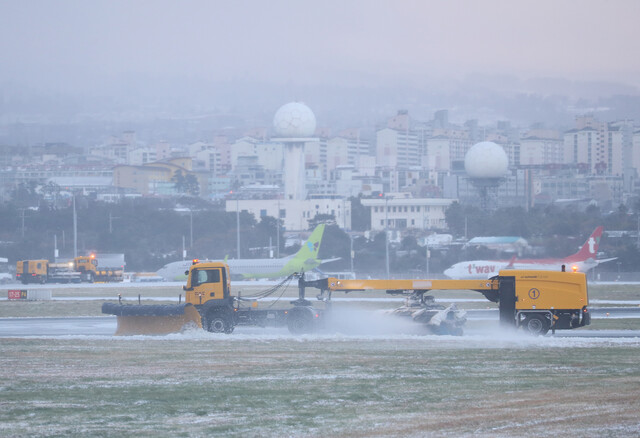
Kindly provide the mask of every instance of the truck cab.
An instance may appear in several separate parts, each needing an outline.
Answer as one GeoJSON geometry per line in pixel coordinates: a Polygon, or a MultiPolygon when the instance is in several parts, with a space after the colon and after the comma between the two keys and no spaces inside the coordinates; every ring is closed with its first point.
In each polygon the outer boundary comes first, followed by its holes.
{"type": "Polygon", "coordinates": [[[82,271],[96,271],[97,267],[97,261],[94,256],[79,256],[74,259],[75,270],[82,271]]]}
{"type": "Polygon", "coordinates": [[[115,267],[101,266],[98,261],[95,254],[92,254],[88,256],[81,256],[75,257],[73,261],[74,269],[80,273],[84,281],[93,282],[95,281],[104,282],[123,281],[124,276],[123,267],[115,267]]]}
{"type": "Polygon", "coordinates": [[[97,268],[97,261],[94,256],[79,256],[74,258],[73,265],[74,263],[74,270],[80,272],[82,277],[86,281],[93,282],[98,274],[96,274],[97,268]]]}
{"type": "Polygon", "coordinates": [[[185,303],[193,304],[201,315],[202,325],[207,331],[231,333],[236,325],[235,310],[233,304],[233,298],[230,294],[230,274],[229,267],[223,262],[206,262],[200,263],[196,259],[186,273],[187,277],[187,284],[182,288],[186,292],[185,303]]]}
{"type": "Polygon", "coordinates": [[[230,298],[230,274],[228,266],[224,263],[220,262],[207,262],[201,263],[195,262],[187,272],[187,283],[183,288],[186,293],[186,302],[196,305],[201,305],[213,300],[222,300],[230,298]]]}

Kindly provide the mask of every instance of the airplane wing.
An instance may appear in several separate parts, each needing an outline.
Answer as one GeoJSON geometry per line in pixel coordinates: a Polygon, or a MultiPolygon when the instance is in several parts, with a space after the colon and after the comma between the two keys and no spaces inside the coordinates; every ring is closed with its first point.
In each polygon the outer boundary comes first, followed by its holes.
{"type": "Polygon", "coordinates": [[[324,259],[320,260],[320,264],[328,263],[329,262],[336,261],[341,259],[341,257],[336,257],[338,258],[324,259]]]}
{"type": "Polygon", "coordinates": [[[618,258],[616,257],[613,258],[601,259],[594,260],[598,263],[596,264],[599,264],[615,260],[618,258]]]}

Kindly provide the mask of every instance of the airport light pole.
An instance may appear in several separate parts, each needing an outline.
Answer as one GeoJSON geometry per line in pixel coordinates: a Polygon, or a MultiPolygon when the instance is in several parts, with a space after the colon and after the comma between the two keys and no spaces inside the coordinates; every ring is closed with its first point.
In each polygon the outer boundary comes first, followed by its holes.
{"type": "Polygon", "coordinates": [[[280,237],[280,204],[279,199],[277,205],[276,226],[276,246],[277,244],[276,253],[276,258],[281,258],[279,257],[280,237]]]}
{"type": "Polygon", "coordinates": [[[112,223],[113,219],[118,219],[121,217],[114,217],[113,218],[112,213],[110,210],[109,215],[109,234],[112,234],[113,230],[112,229],[112,223]]]}
{"type": "Polygon", "coordinates": [[[75,199],[76,197],[74,192],[73,197],[73,224],[74,244],[74,258],[78,257],[77,256],[77,219],[76,204],[75,199]]]}
{"type": "Polygon", "coordinates": [[[426,274],[428,279],[429,273],[429,262],[430,254],[428,242],[429,241],[425,240],[426,256],[426,274]]]}
{"type": "Polygon", "coordinates": [[[386,278],[388,279],[390,278],[389,255],[389,248],[388,225],[388,202],[389,198],[385,195],[385,225],[384,229],[385,235],[385,241],[386,263],[386,278]]]}
{"type": "Polygon", "coordinates": [[[350,244],[350,259],[351,273],[354,273],[354,258],[353,241],[353,237],[351,233],[352,232],[349,232],[350,244]]]}
{"type": "Polygon", "coordinates": [[[193,219],[192,210],[193,209],[189,208],[190,220],[190,250],[193,250],[193,219]]]}
{"type": "Polygon", "coordinates": [[[237,258],[240,259],[240,229],[239,208],[239,199],[237,193],[236,196],[236,209],[237,229],[237,258]]]}
{"type": "Polygon", "coordinates": [[[21,216],[21,236],[24,240],[25,234],[25,210],[23,207],[21,210],[20,208],[21,216]]]}

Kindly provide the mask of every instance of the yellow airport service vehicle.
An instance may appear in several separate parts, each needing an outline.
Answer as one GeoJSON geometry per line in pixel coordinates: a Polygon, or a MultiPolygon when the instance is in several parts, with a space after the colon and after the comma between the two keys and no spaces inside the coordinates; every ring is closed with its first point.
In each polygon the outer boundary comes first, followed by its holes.
{"type": "Polygon", "coordinates": [[[16,278],[24,284],[33,283],[69,283],[92,282],[112,282],[123,281],[123,268],[99,268],[97,258],[93,254],[89,256],[79,256],[67,262],[62,262],[54,263],[45,259],[35,260],[22,260],[17,262],[16,267],[16,278]]]}
{"type": "Polygon", "coordinates": [[[298,298],[290,302],[292,306],[287,309],[258,309],[258,300],[274,293],[294,277],[290,276],[277,286],[252,297],[232,296],[230,290],[231,286],[229,266],[221,262],[194,263],[187,272],[187,284],[182,288],[186,293],[185,302],[178,305],[157,306],[104,303],[101,312],[118,316],[117,334],[171,333],[187,327],[201,327],[208,331],[231,333],[236,325],[288,326],[290,332],[297,334],[312,332],[330,323],[331,293],[337,291],[348,292],[372,290],[385,290],[391,294],[401,294],[407,296],[406,304],[393,312],[425,325],[434,333],[460,335],[465,321],[464,313],[453,306],[446,307],[435,304],[433,298],[424,294],[433,290],[473,290],[482,293],[488,300],[499,303],[500,321],[505,325],[523,328],[532,334],[545,334],[550,330],[579,328],[590,323],[586,277],[583,273],[546,271],[504,270],[497,276],[487,280],[365,280],[328,278],[306,281],[303,275],[298,275],[298,298]],[[305,298],[307,287],[319,288],[318,300],[324,303],[324,307],[318,308],[305,298]]]}
{"type": "Polygon", "coordinates": [[[73,261],[75,270],[80,272],[83,279],[89,282],[119,282],[123,281],[124,275],[123,267],[100,267],[98,260],[94,254],[87,256],[82,256],[76,257],[73,261]]]}
{"type": "Polygon", "coordinates": [[[82,277],[80,272],[75,270],[73,262],[59,263],[53,263],[44,259],[39,260],[26,260],[18,261],[16,265],[16,279],[21,281],[23,284],[34,283],[78,283],[82,281],[82,277]]]}
{"type": "Polygon", "coordinates": [[[273,294],[285,287],[293,279],[294,275],[288,277],[278,285],[255,296],[237,297],[231,295],[230,271],[228,265],[222,262],[199,262],[195,260],[187,272],[187,282],[183,289],[185,293],[185,302],[178,305],[124,305],[112,303],[103,303],[102,313],[118,315],[118,326],[116,334],[148,334],[147,325],[153,326],[151,330],[158,334],[169,333],[196,326],[201,327],[211,332],[231,333],[237,325],[279,326],[288,325],[290,330],[295,333],[300,333],[313,330],[320,315],[305,299],[292,302],[293,307],[289,309],[258,309],[257,304],[258,300],[273,294]],[[307,327],[307,316],[314,327],[307,327]],[[180,315],[186,315],[186,319],[179,319],[180,315]]]}
{"type": "Polygon", "coordinates": [[[408,293],[415,297],[415,301],[425,302],[425,292],[436,290],[471,290],[480,292],[490,301],[499,303],[500,322],[510,326],[521,327],[533,334],[545,334],[550,330],[571,329],[590,324],[590,315],[588,307],[588,293],[585,273],[576,272],[529,270],[500,270],[500,274],[487,280],[343,280],[329,278],[308,282],[306,286],[314,286],[322,291],[321,296],[336,291],[347,292],[369,290],[385,290],[389,293],[408,293]]]}

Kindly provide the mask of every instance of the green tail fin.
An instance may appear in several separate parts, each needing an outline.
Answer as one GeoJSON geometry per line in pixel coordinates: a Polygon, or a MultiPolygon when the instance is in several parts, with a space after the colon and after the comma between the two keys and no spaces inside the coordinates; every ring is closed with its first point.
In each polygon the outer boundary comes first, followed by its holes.
{"type": "Polygon", "coordinates": [[[318,255],[323,235],[325,228],[325,224],[319,224],[313,231],[307,240],[293,258],[289,261],[285,267],[285,270],[293,272],[298,272],[311,270],[319,265],[318,255]]]}

